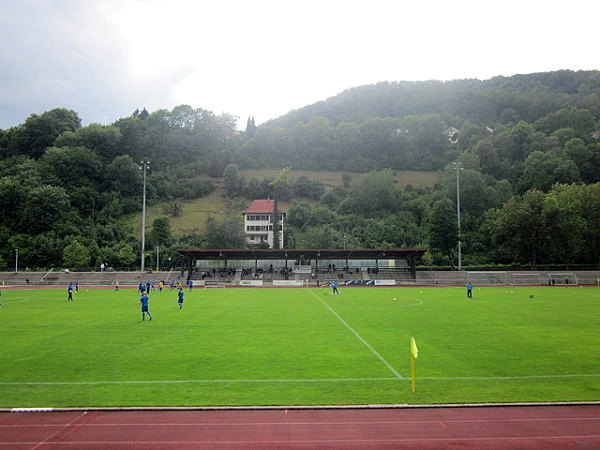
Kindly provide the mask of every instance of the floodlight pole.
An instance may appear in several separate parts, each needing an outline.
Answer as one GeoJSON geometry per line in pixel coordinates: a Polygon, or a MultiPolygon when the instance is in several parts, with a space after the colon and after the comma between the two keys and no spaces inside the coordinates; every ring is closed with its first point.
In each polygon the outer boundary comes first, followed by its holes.
{"type": "Polygon", "coordinates": [[[459,162],[452,163],[456,172],[456,178],[457,200],[457,214],[458,236],[458,271],[462,270],[461,240],[461,229],[460,206],[460,178],[459,176],[460,170],[463,170],[463,163],[459,162]]]}
{"type": "Polygon", "coordinates": [[[18,273],[18,260],[19,252],[18,248],[15,248],[15,273],[18,273]]]}
{"type": "Polygon", "coordinates": [[[149,167],[149,161],[141,161],[142,167],[140,167],[143,171],[143,193],[142,216],[141,243],[141,271],[143,272],[145,268],[145,253],[144,255],[145,247],[145,238],[146,216],[146,172],[149,167]]]}

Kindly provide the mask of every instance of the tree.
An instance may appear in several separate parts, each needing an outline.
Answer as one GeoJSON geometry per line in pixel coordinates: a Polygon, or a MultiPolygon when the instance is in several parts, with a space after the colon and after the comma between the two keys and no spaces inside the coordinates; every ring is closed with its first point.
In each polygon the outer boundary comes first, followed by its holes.
{"type": "Polygon", "coordinates": [[[291,197],[292,189],[291,181],[290,176],[291,166],[281,169],[279,173],[275,179],[268,184],[272,189],[273,193],[273,197],[280,200],[286,200],[291,197]]]}
{"type": "Polygon", "coordinates": [[[330,225],[320,225],[318,226],[310,227],[303,233],[296,235],[296,246],[299,248],[316,248],[321,249],[340,248],[344,237],[330,225]]]}
{"type": "Polygon", "coordinates": [[[294,203],[290,208],[287,214],[287,224],[292,226],[300,230],[305,229],[310,223],[312,215],[311,207],[305,203],[294,203]]]}
{"type": "Polygon", "coordinates": [[[76,239],[72,239],[70,243],[64,248],[63,253],[63,266],[70,268],[85,268],[89,267],[90,259],[90,253],[87,247],[82,244],[76,239]]]}
{"type": "Polygon", "coordinates": [[[281,234],[280,225],[281,219],[279,211],[278,201],[284,196],[284,192],[290,189],[290,181],[289,174],[291,170],[291,167],[287,167],[282,169],[271,185],[273,187],[274,195],[273,227],[273,248],[277,249],[281,248],[281,234]]]}
{"type": "Polygon", "coordinates": [[[239,169],[238,165],[234,164],[230,164],[225,167],[223,174],[223,178],[226,194],[229,197],[234,197],[242,195],[244,187],[245,182],[243,176],[239,173],[239,169]]]}
{"type": "Polygon", "coordinates": [[[0,209],[2,216],[2,225],[15,228],[22,216],[22,209],[24,200],[27,198],[30,187],[29,187],[15,176],[9,176],[0,178],[0,209]]]}
{"type": "Polygon", "coordinates": [[[566,142],[564,146],[565,153],[573,162],[576,165],[583,182],[588,183],[593,183],[600,180],[600,174],[598,170],[600,166],[600,147],[598,144],[594,145],[586,145],[582,139],[575,138],[566,142]]]}
{"type": "Polygon", "coordinates": [[[99,187],[103,179],[103,170],[100,158],[92,151],[84,147],[50,147],[45,152],[38,162],[43,179],[52,185],[65,187],[67,190],[77,187],[89,185],[99,187]]]}
{"type": "MultiPolygon", "coordinates": [[[[500,206],[503,196],[498,196],[495,188],[498,183],[491,177],[486,177],[477,170],[469,169],[465,168],[465,170],[460,170],[460,201],[461,211],[470,212],[475,214],[480,213],[487,209],[500,206]]],[[[440,181],[441,189],[445,197],[451,199],[453,203],[456,203],[457,186],[457,178],[455,170],[452,166],[448,166],[440,181]]]]}
{"type": "Polygon", "coordinates": [[[40,157],[44,152],[46,148],[50,147],[58,136],[65,132],[69,131],[73,132],[81,127],[81,120],[75,111],[59,108],[45,112],[40,115],[33,114],[27,119],[23,125],[18,128],[13,138],[11,145],[13,151],[36,158],[40,157]]]}
{"type": "Polygon", "coordinates": [[[450,199],[444,199],[434,202],[431,217],[429,225],[429,242],[430,250],[434,256],[436,264],[446,264],[455,265],[452,256],[457,245],[458,241],[458,232],[457,223],[454,219],[456,212],[450,199]]]}
{"type": "Polygon", "coordinates": [[[121,149],[120,147],[121,133],[120,129],[114,126],[105,126],[98,124],[91,124],[87,126],[80,128],[75,131],[68,131],[61,134],[54,142],[54,146],[59,147],[84,147],[91,150],[99,156],[104,161],[111,161],[120,154],[121,149]]]}
{"type": "Polygon", "coordinates": [[[342,175],[342,179],[343,187],[347,189],[349,189],[351,185],[352,179],[352,175],[348,173],[343,173],[342,175]]]}
{"type": "Polygon", "coordinates": [[[141,195],[142,189],[142,174],[138,164],[134,162],[132,158],[128,155],[122,155],[115,158],[106,168],[104,183],[107,188],[117,193],[123,197],[136,197],[141,195]]]}
{"type": "Polygon", "coordinates": [[[158,217],[153,221],[151,233],[151,238],[153,245],[158,245],[166,247],[170,245],[172,240],[171,230],[171,226],[170,221],[168,217],[162,216],[163,217],[158,217]]]}
{"type": "Polygon", "coordinates": [[[246,129],[246,135],[250,138],[254,137],[256,133],[256,127],[254,117],[248,117],[246,129]]]}
{"type": "Polygon", "coordinates": [[[586,261],[600,265],[600,182],[584,187],[583,197],[582,201],[585,206],[583,209],[583,216],[587,224],[583,239],[586,244],[583,249],[586,253],[586,261]]]}
{"type": "Polygon", "coordinates": [[[57,222],[69,219],[70,205],[68,196],[63,188],[59,187],[46,185],[34,188],[29,192],[23,206],[23,213],[20,222],[21,228],[32,234],[38,234],[50,230],[55,227],[57,222]]]}
{"type": "Polygon", "coordinates": [[[537,265],[543,250],[547,246],[548,232],[546,218],[543,212],[544,202],[544,193],[538,190],[529,190],[522,195],[513,197],[499,210],[490,228],[495,242],[499,245],[499,253],[509,262],[517,262],[525,264],[537,265]]]}
{"type": "Polygon", "coordinates": [[[529,189],[536,189],[546,191],[556,183],[563,183],[567,184],[580,181],[579,171],[573,162],[562,149],[557,149],[547,152],[535,151],[531,153],[523,163],[523,173],[518,183],[522,192],[529,189]]]}
{"type": "Polygon", "coordinates": [[[132,266],[138,257],[134,250],[130,244],[122,241],[115,246],[117,247],[116,258],[115,264],[117,264],[121,267],[128,267],[132,266]]]}
{"type": "Polygon", "coordinates": [[[398,191],[394,183],[394,176],[391,169],[384,169],[382,170],[374,170],[364,175],[356,182],[354,187],[351,192],[351,196],[354,207],[368,216],[373,216],[380,214],[393,212],[397,211],[398,207],[397,195],[398,191]]]}
{"type": "Polygon", "coordinates": [[[363,233],[363,242],[367,248],[399,248],[412,247],[418,243],[419,239],[419,230],[410,214],[404,214],[402,215],[391,215],[379,220],[371,220],[363,233]]]}
{"type": "Polygon", "coordinates": [[[203,244],[204,248],[211,249],[215,249],[242,248],[246,247],[244,230],[243,229],[243,224],[240,218],[227,218],[219,222],[212,217],[209,217],[206,222],[203,244]]]}
{"type": "Polygon", "coordinates": [[[293,190],[296,195],[299,196],[317,200],[324,194],[325,190],[325,186],[321,183],[317,181],[311,181],[307,176],[303,175],[294,181],[293,186],[293,190]]]}
{"type": "Polygon", "coordinates": [[[544,198],[543,210],[548,229],[548,246],[552,253],[549,258],[553,261],[571,264],[580,260],[585,254],[585,243],[584,239],[587,223],[583,215],[584,203],[584,186],[572,184],[573,185],[556,184],[544,198]]]}

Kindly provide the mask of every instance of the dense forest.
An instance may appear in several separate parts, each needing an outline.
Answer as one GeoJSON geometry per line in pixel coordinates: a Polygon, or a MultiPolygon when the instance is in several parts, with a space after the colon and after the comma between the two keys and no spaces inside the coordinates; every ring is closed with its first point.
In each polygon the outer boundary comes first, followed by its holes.
{"type": "Polygon", "coordinates": [[[462,243],[464,266],[600,265],[600,71],[561,71],[481,80],[387,82],[358,87],[258,126],[251,117],[241,132],[234,117],[184,105],[169,110],[138,110],[110,125],[83,125],[76,111],[59,108],[30,116],[20,125],[0,132],[0,267],[10,268],[18,248],[20,266],[34,268],[96,268],[103,262],[115,268],[139,267],[140,232],[125,225],[124,217],[142,210],[143,162],[149,161],[146,186],[148,203],[164,203],[164,214],[148,226],[146,251],[149,258],[156,248],[173,266],[181,262],[177,247],[232,248],[244,246],[240,211],[252,198],[276,197],[290,205],[284,243],[287,248],[361,248],[428,247],[423,265],[455,266],[458,238],[462,243]],[[223,214],[209,218],[202,232],[175,236],[171,231],[169,218],[181,214],[180,201],[204,197],[214,191],[218,182],[224,184],[223,214]],[[432,189],[395,185],[394,172],[404,170],[440,171],[440,182],[432,189]],[[343,184],[330,189],[306,176],[294,177],[294,169],[327,170],[342,173],[343,184]],[[281,175],[272,179],[244,179],[242,168],[281,168],[281,175]],[[461,230],[457,222],[457,181],[460,185],[461,230]]]}

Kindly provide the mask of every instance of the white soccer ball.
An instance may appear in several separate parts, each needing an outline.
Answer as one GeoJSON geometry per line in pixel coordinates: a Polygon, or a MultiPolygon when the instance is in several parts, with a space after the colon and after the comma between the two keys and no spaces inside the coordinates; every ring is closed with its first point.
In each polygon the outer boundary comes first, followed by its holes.
{"type": "Polygon", "coordinates": [[[397,299],[395,298],[393,298],[393,301],[397,301],[397,299]]]}

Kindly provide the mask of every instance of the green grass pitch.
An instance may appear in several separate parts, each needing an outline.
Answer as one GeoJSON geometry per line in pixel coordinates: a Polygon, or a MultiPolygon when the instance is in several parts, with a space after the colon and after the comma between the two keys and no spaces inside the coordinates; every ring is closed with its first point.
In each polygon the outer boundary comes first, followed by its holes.
{"type": "Polygon", "coordinates": [[[142,322],[136,290],[82,289],[69,304],[66,289],[26,290],[4,290],[0,299],[1,360],[0,385],[0,407],[151,406],[263,405],[334,405],[578,401],[600,401],[600,288],[588,287],[475,287],[473,300],[466,300],[465,288],[342,288],[336,297],[326,288],[202,289],[186,290],[184,309],[178,310],[176,290],[150,294],[150,310],[155,320],[142,322]],[[410,391],[410,336],[415,337],[420,355],[416,361],[416,392],[410,391]]]}

